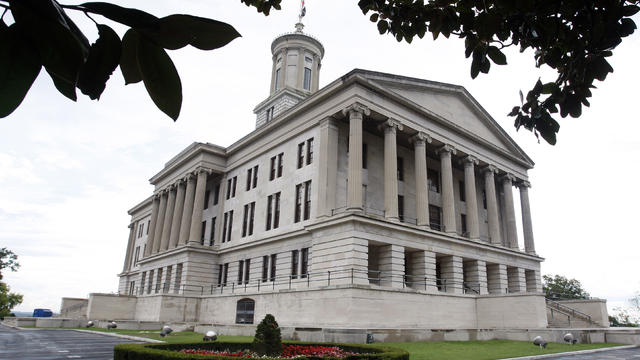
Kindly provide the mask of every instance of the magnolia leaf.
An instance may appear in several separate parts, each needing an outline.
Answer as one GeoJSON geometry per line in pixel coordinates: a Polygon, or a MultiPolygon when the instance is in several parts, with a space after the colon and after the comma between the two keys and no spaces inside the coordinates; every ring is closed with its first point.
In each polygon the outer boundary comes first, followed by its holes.
{"type": "Polygon", "coordinates": [[[120,68],[125,81],[125,85],[142,81],[142,76],[138,67],[137,52],[140,40],[140,35],[135,29],[129,29],[122,38],[122,48],[120,60],[120,68]]]}
{"type": "Polygon", "coordinates": [[[123,7],[109,3],[101,2],[90,2],[79,5],[85,8],[91,12],[101,15],[111,20],[128,26],[134,28],[151,27],[156,25],[158,18],[155,16],[141,10],[123,7]]]}
{"type": "Polygon", "coordinates": [[[165,50],[154,43],[144,38],[140,38],[137,52],[138,66],[147,91],[157,107],[175,121],[178,117],[180,112],[182,100],[182,91],[180,78],[173,63],[165,50]]]}
{"type": "Polygon", "coordinates": [[[88,59],[81,70],[77,86],[81,90],[83,94],[87,95],[93,100],[98,99],[106,87],[106,83],[111,75],[118,65],[120,61],[122,47],[120,38],[114,30],[107,26],[98,24],[97,27],[99,32],[99,36],[95,43],[91,46],[88,59]]]}
{"type": "Polygon", "coordinates": [[[241,35],[231,26],[226,23],[210,19],[188,15],[182,15],[172,15],[159,19],[153,28],[140,28],[139,31],[144,35],[148,37],[163,48],[172,50],[179,49],[187,45],[191,45],[202,50],[213,50],[224,46],[241,35]]]}

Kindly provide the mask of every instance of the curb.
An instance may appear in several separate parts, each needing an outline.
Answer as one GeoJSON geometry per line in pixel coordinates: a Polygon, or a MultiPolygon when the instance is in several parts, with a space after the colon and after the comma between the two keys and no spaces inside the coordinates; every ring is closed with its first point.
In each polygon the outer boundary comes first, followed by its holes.
{"type": "Polygon", "coordinates": [[[501,360],[532,360],[553,358],[563,356],[571,356],[576,355],[597,353],[609,351],[636,348],[640,347],[640,345],[625,345],[623,346],[611,347],[585,350],[569,352],[563,352],[551,354],[537,355],[521,357],[511,358],[506,358],[501,360]]]}
{"type": "Polygon", "coordinates": [[[116,337],[135,341],[153,343],[166,343],[163,341],[152,339],[141,337],[136,337],[136,336],[105,332],[97,331],[86,330],[76,329],[69,329],[74,331],[102,335],[116,337]]]}

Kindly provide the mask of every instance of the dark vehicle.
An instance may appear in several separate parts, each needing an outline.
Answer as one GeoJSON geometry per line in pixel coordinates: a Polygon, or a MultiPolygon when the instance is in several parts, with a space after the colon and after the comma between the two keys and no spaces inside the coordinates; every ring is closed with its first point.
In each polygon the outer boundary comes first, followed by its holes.
{"type": "Polygon", "coordinates": [[[34,309],[33,313],[33,317],[51,317],[53,314],[51,310],[49,309],[34,309]]]}

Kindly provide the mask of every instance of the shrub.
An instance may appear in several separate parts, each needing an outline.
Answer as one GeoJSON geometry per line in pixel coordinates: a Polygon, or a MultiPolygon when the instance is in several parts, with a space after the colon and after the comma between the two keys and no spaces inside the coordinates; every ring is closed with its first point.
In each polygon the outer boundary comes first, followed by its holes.
{"type": "Polygon", "coordinates": [[[253,343],[253,350],[260,355],[275,356],[279,356],[282,351],[281,331],[273,315],[267,314],[263,320],[258,324],[253,343]]]}

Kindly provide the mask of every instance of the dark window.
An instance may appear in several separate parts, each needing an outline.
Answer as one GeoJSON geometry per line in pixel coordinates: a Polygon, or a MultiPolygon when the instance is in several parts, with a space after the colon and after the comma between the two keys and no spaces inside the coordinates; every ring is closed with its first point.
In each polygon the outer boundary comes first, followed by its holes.
{"type": "Polygon", "coordinates": [[[233,210],[232,210],[230,211],[229,212],[228,229],[227,237],[227,241],[231,241],[232,228],[233,222],[233,210]]]}
{"type": "Polygon", "coordinates": [[[441,222],[440,207],[433,205],[429,205],[429,218],[431,230],[432,229],[440,231],[441,229],[441,222]]]}
{"type": "Polygon", "coordinates": [[[253,169],[253,179],[252,188],[255,188],[257,186],[258,176],[258,165],[255,165],[253,169]]]}
{"type": "Polygon", "coordinates": [[[274,207],[274,211],[273,228],[275,229],[279,227],[280,206],[280,192],[279,192],[275,194],[274,207]]]}
{"type": "Polygon", "coordinates": [[[174,286],[174,293],[178,294],[180,292],[181,288],[182,276],[183,264],[181,263],[179,264],[177,264],[175,281],[174,286]]]}
{"type": "Polygon", "coordinates": [[[303,219],[307,221],[310,217],[311,203],[311,180],[309,180],[304,183],[305,187],[305,197],[304,210],[304,214],[303,219]]]}
{"type": "Polygon", "coordinates": [[[275,179],[276,175],[276,156],[270,158],[270,172],[269,179],[270,181],[275,179]]]}
{"type": "Polygon", "coordinates": [[[232,178],[229,178],[227,181],[226,198],[227,200],[230,199],[231,192],[232,178]]]}
{"type": "Polygon", "coordinates": [[[466,201],[465,185],[464,181],[459,181],[459,185],[460,201],[466,201]]]}
{"type": "Polygon", "coordinates": [[[222,243],[226,242],[231,241],[231,237],[233,218],[233,210],[224,213],[224,218],[222,236],[222,243]]]}
{"type": "Polygon", "coordinates": [[[311,69],[306,67],[304,69],[304,81],[303,85],[305,90],[310,90],[311,88],[311,69]]]}
{"type": "Polygon", "coordinates": [[[247,298],[248,299],[242,299],[237,302],[236,317],[236,324],[253,324],[254,320],[254,315],[255,301],[247,298]]]}
{"type": "Polygon", "coordinates": [[[440,191],[440,183],[439,172],[435,170],[429,169],[428,172],[427,176],[428,184],[428,189],[435,192],[439,193],[440,191]]]}
{"type": "Polygon", "coordinates": [[[270,258],[270,281],[275,281],[276,277],[276,268],[277,254],[272,254],[270,258]]]}
{"type": "Polygon", "coordinates": [[[244,273],[243,275],[244,267],[244,260],[240,260],[239,262],[238,271],[237,283],[240,285],[243,283],[244,273]]]}
{"type": "Polygon", "coordinates": [[[295,189],[296,195],[295,204],[294,217],[294,221],[295,223],[299,222],[301,218],[302,202],[302,198],[303,184],[298,184],[295,189]]]}
{"type": "Polygon", "coordinates": [[[446,283],[442,277],[441,263],[440,261],[436,261],[436,284],[438,291],[446,291],[446,283]]]}
{"type": "Polygon", "coordinates": [[[283,173],[283,153],[279,153],[281,154],[278,154],[278,162],[277,177],[281,177],[283,173]]]}
{"type": "Polygon", "coordinates": [[[150,225],[150,220],[148,220],[147,225],[146,233],[148,236],[150,225]]]}
{"type": "Polygon", "coordinates": [[[222,243],[226,242],[226,238],[228,221],[228,212],[227,212],[225,213],[224,214],[223,222],[222,239],[222,243]]]}
{"type": "Polygon", "coordinates": [[[272,214],[273,199],[273,195],[269,195],[267,201],[267,212],[266,225],[266,229],[267,231],[271,229],[272,224],[272,220],[273,212],[272,214]]]}
{"type": "Polygon", "coordinates": [[[250,237],[253,233],[254,225],[255,205],[255,202],[253,202],[249,204],[249,212],[250,210],[249,219],[249,223],[248,234],[250,237]]]}
{"type": "Polygon", "coordinates": [[[467,229],[467,225],[466,216],[465,214],[461,214],[461,228],[462,236],[468,236],[467,229]]]}
{"type": "Polygon", "coordinates": [[[301,265],[300,274],[301,278],[306,278],[308,273],[308,248],[305,248],[301,249],[301,265]]]}
{"type": "Polygon", "coordinates": [[[248,191],[251,189],[251,185],[252,175],[253,168],[249,168],[247,171],[246,184],[246,191],[248,191]]]}
{"type": "Polygon", "coordinates": [[[483,208],[486,209],[487,209],[487,201],[486,192],[483,188],[482,194],[482,198],[483,208]]]}
{"type": "Polygon", "coordinates": [[[269,261],[269,256],[263,256],[262,271],[262,282],[266,282],[268,279],[269,261]]]}
{"type": "Polygon", "coordinates": [[[309,139],[308,139],[306,143],[307,145],[306,153],[307,157],[306,162],[307,165],[311,164],[313,160],[313,138],[309,139]]]}
{"type": "Polygon", "coordinates": [[[266,110],[266,122],[268,122],[272,120],[274,116],[274,107],[272,106],[266,110]]]}
{"type": "Polygon", "coordinates": [[[362,148],[362,167],[363,169],[367,169],[367,144],[365,143],[363,143],[362,148]]]}
{"type": "Polygon", "coordinates": [[[160,292],[162,279],[163,270],[162,268],[158,268],[156,272],[156,278],[155,293],[159,293],[160,292]]]}
{"type": "Polygon", "coordinates": [[[245,265],[244,278],[244,283],[247,284],[249,283],[250,277],[250,259],[246,259],[244,265],[245,265]]]}
{"type": "Polygon", "coordinates": [[[225,263],[223,269],[223,286],[226,286],[227,284],[228,276],[228,272],[229,264],[227,263],[225,263]]]}
{"type": "Polygon", "coordinates": [[[398,197],[398,216],[400,221],[403,222],[404,222],[404,196],[400,195],[398,197]]]}
{"type": "Polygon", "coordinates": [[[139,260],[140,248],[140,246],[137,246],[135,250],[134,262],[133,266],[136,266],[139,260]]]}
{"type": "Polygon", "coordinates": [[[297,167],[298,169],[302,167],[304,164],[304,142],[299,144],[298,145],[298,156],[297,167]]]}
{"type": "Polygon", "coordinates": [[[397,160],[397,180],[400,181],[404,181],[404,164],[403,159],[402,157],[398,157],[397,160]]]}
{"type": "Polygon", "coordinates": [[[223,267],[223,266],[221,263],[219,266],[218,280],[217,282],[218,286],[222,286],[223,267]]]}
{"type": "Polygon", "coordinates": [[[249,204],[247,204],[245,205],[244,206],[243,220],[242,231],[242,237],[245,237],[247,234],[247,230],[249,211],[249,204]]]}
{"type": "Polygon", "coordinates": [[[140,223],[142,224],[139,224],[138,232],[138,236],[136,237],[140,238],[142,236],[144,229],[144,223],[140,223]]]}
{"type": "Polygon", "coordinates": [[[213,246],[215,242],[214,239],[215,235],[216,223],[216,217],[213,217],[211,221],[211,229],[209,241],[209,246],[213,246]]]}
{"type": "Polygon", "coordinates": [[[213,205],[217,205],[219,203],[220,183],[219,183],[215,185],[214,192],[214,196],[213,205]]]}
{"type": "Polygon", "coordinates": [[[149,271],[148,284],[147,293],[150,294],[151,294],[153,287],[153,280],[154,270],[150,270],[152,271],[149,271]]]}
{"type": "Polygon", "coordinates": [[[207,224],[206,220],[202,222],[201,233],[200,244],[203,245],[204,245],[204,241],[206,236],[205,234],[206,228],[206,224],[207,224]]]}
{"type": "Polygon", "coordinates": [[[207,209],[209,205],[210,196],[210,192],[208,189],[206,192],[205,190],[204,205],[204,209],[207,209]]]}
{"type": "Polygon", "coordinates": [[[297,278],[298,273],[299,259],[299,251],[294,249],[291,253],[291,278],[293,278],[293,279],[297,278]]]}
{"type": "Polygon", "coordinates": [[[278,90],[280,86],[280,74],[281,70],[279,67],[277,70],[276,68],[275,79],[275,86],[274,90],[278,90]]]}
{"type": "Polygon", "coordinates": [[[235,197],[236,195],[237,176],[234,176],[232,180],[232,192],[231,197],[235,197]]]}

